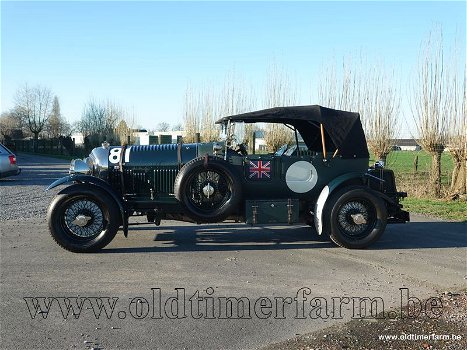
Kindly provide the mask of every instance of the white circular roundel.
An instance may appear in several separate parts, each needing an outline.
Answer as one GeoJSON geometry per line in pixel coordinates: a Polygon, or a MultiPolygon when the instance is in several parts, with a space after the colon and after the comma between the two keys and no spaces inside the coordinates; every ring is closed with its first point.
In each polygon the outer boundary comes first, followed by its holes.
{"type": "Polygon", "coordinates": [[[318,178],[317,172],[314,166],[310,162],[304,161],[297,161],[290,166],[287,170],[286,175],[286,183],[290,190],[296,193],[305,193],[313,189],[317,182],[318,178]]]}

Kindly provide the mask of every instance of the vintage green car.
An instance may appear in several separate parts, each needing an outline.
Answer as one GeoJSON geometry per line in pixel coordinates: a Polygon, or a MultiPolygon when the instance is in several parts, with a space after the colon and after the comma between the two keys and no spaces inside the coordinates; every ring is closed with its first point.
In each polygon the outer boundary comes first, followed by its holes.
{"type": "Polygon", "coordinates": [[[61,247],[74,252],[94,252],[106,246],[114,237],[119,229],[127,236],[130,217],[143,215],[159,226],[162,220],[177,220],[198,223],[213,223],[231,219],[252,225],[277,224],[305,224],[314,225],[319,235],[328,235],[337,245],[348,248],[364,248],[376,241],[383,233],[388,222],[409,222],[409,215],[398,201],[407,194],[397,191],[393,172],[379,165],[369,168],[369,154],[359,114],[315,106],[280,107],[225,117],[219,120],[224,136],[220,142],[114,146],[106,144],[93,150],[88,158],[71,161],[70,175],[53,182],[48,189],[67,183],[72,183],[57,194],[48,209],[48,223],[52,236],[61,247]],[[279,123],[288,127],[295,138],[294,144],[282,146],[275,154],[249,154],[244,143],[245,123],[279,123]]]}

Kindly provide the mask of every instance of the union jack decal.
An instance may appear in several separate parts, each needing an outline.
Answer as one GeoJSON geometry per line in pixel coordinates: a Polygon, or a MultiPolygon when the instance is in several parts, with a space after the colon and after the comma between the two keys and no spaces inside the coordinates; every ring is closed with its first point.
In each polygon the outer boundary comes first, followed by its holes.
{"type": "Polygon", "coordinates": [[[250,161],[249,176],[250,179],[261,179],[270,178],[270,161],[264,162],[260,160],[256,161],[250,161]]]}

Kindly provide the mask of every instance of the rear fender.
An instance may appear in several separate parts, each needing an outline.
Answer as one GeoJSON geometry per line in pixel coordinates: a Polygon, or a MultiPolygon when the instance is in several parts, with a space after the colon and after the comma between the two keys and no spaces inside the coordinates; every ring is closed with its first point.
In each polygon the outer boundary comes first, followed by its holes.
{"type": "MultiPolygon", "coordinates": [[[[107,183],[101,179],[93,176],[87,175],[69,175],[55,181],[45,189],[48,191],[60,185],[71,183],[87,184],[90,186],[94,186],[104,191],[110,195],[115,201],[120,211],[122,221],[123,231],[126,238],[128,234],[128,217],[127,212],[123,201],[120,195],[107,183]]],[[[67,188],[65,188],[58,193],[67,193],[67,188]]]]}
{"type": "Polygon", "coordinates": [[[360,173],[348,173],[340,176],[334,179],[325,186],[322,190],[315,204],[314,217],[314,222],[316,230],[319,235],[325,234],[329,234],[329,225],[323,222],[323,214],[325,206],[327,200],[334,191],[344,183],[352,179],[361,180],[363,175],[360,173]]]}

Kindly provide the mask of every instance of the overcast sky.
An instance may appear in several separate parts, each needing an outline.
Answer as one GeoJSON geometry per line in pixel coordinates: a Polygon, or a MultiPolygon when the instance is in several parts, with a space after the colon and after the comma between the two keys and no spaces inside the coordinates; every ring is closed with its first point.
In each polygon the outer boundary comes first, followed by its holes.
{"type": "MultiPolygon", "coordinates": [[[[80,118],[84,104],[91,98],[111,100],[135,115],[141,126],[150,129],[163,120],[173,124],[182,121],[184,93],[189,83],[195,88],[209,84],[220,88],[226,75],[232,71],[253,86],[260,108],[268,68],[274,62],[285,69],[297,83],[299,90],[297,104],[313,104],[317,102],[317,85],[319,74],[326,62],[361,53],[384,62],[387,67],[394,67],[401,89],[405,90],[415,69],[420,44],[434,26],[442,25],[446,46],[452,45],[456,37],[460,44],[460,63],[465,62],[466,2],[454,2],[157,2],[16,2],[1,1],[1,112],[13,107],[14,92],[23,84],[35,85],[39,84],[50,88],[59,98],[63,115],[72,122],[80,118]]],[[[401,114],[402,118],[412,118],[404,102],[401,114]]]]}

